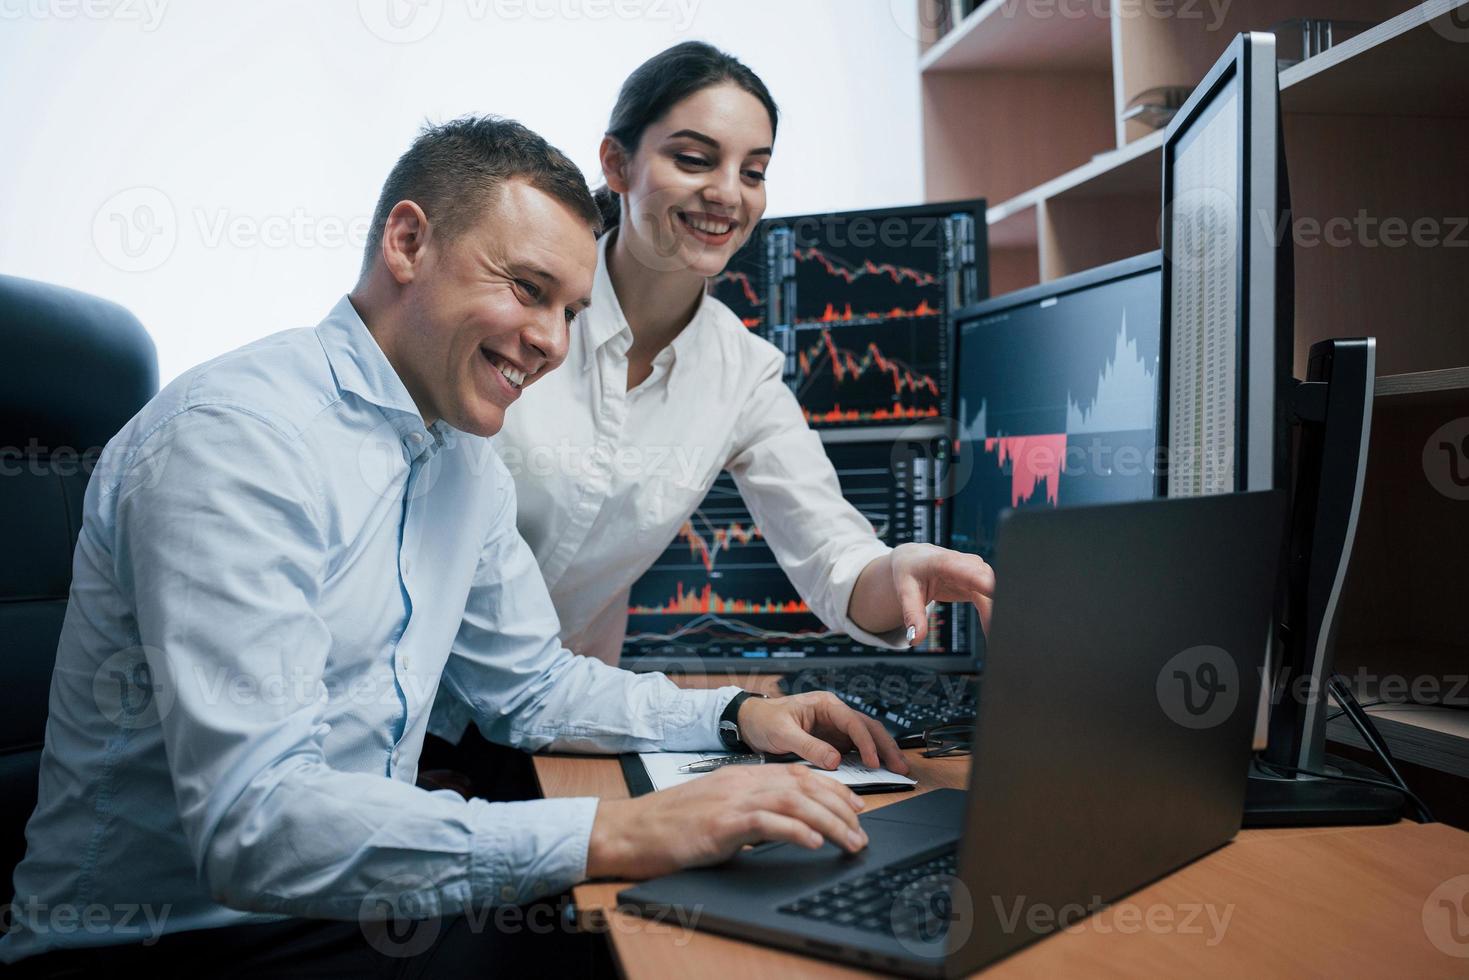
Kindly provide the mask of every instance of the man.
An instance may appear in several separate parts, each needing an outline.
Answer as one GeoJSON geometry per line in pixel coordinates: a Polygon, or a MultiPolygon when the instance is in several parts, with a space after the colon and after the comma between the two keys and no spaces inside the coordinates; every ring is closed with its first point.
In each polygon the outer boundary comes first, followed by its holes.
{"type": "MultiPolygon", "coordinates": [[[[523,905],[588,877],[637,878],[721,859],[760,838],[862,848],[855,795],[806,767],[749,767],[634,800],[559,799],[495,804],[413,785],[430,706],[441,681],[473,710],[482,733],[522,749],[617,750],[718,748],[717,722],[738,691],[680,691],[661,675],[638,676],[568,652],[532,556],[516,532],[513,482],[488,443],[521,392],[565,358],[569,322],[586,303],[594,271],[597,214],[581,175],[565,157],[516,122],[476,117],[426,129],[391,172],[378,203],[361,280],[316,329],[282,332],[185,373],[147,405],[105,449],[87,492],[70,600],[57,655],[38,801],[0,959],[42,970],[142,967],[312,974],[482,971],[512,938],[490,927],[467,937],[462,914],[489,905],[523,905]],[[456,921],[415,957],[385,958],[356,920],[386,915],[456,921]]],[[[748,745],[835,766],[840,748],[903,770],[897,747],[879,728],[825,695],[740,702],[734,717],[748,745]]]]}

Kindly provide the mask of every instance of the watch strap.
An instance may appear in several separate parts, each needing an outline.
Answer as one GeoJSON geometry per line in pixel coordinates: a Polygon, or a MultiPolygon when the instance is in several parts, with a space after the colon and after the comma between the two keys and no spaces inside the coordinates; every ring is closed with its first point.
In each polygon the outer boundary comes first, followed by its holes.
{"type": "Polygon", "coordinates": [[[733,697],[719,716],[718,733],[722,745],[729,751],[747,753],[753,750],[742,740],[737,720],[739,711],[744,702],[752,697],[765,698],[766,695],[748,691],[741,691],[733,697]]]}

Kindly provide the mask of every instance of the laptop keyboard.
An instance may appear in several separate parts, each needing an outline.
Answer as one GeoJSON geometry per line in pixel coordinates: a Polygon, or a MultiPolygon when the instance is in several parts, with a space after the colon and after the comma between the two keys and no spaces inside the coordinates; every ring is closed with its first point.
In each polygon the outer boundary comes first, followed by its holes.
{"type": "Polygon", "coordinates": [[[864,665],[805,669],[781,679],[781,687],[785,693],[796,694],[814,690],[829,690],[853,708],[878,720],[895,736],[955,722],[972,720],[977,712],[978,682],[976,678],[897,665],[864,665]]]}
{"type": "Polygon", "coordinates": [[[936,901],[935,889],[921,888],[906,896],[902,892],[910,885],[931,876],[957,876],[957,849],[956,845],[938,855],[892,864],[803,897],[779,908],[780,912],[818,921],[890,935],[896,938],[935,941],[946,932],[949,924],[948,901],[936,901]]]}

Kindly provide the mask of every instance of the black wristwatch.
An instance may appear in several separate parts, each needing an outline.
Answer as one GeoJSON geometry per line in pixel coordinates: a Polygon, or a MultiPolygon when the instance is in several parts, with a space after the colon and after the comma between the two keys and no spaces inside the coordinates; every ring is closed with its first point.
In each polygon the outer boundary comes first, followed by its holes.
{"type": "Polygon", "coordinates": [[[747,691],[743,691],[734,696],[720,716],[718,727],[718,734],[721,742],[730,752],[749,753],[753,751],[742,739],[737,721],[739,709],[747,699],[754,697],[765,699],[766,695],[747,691]]]}

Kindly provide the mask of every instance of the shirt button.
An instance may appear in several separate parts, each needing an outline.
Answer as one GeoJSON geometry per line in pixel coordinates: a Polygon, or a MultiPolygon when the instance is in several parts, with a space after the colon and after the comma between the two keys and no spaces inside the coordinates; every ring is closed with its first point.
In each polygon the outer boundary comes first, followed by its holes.
{"type": "Polygon", "coordinates": [[[516,889],[510,885],[504,885],[500,890],[500,896],[503,902],[514,902],[517,896],[516,889]]]}
{"type": "Polygon", "coordinates": [[[422,444],[424,440],[424,435],[420,432],[413,432],[409,437],[412,442],[416,445],[422,444]]]}

